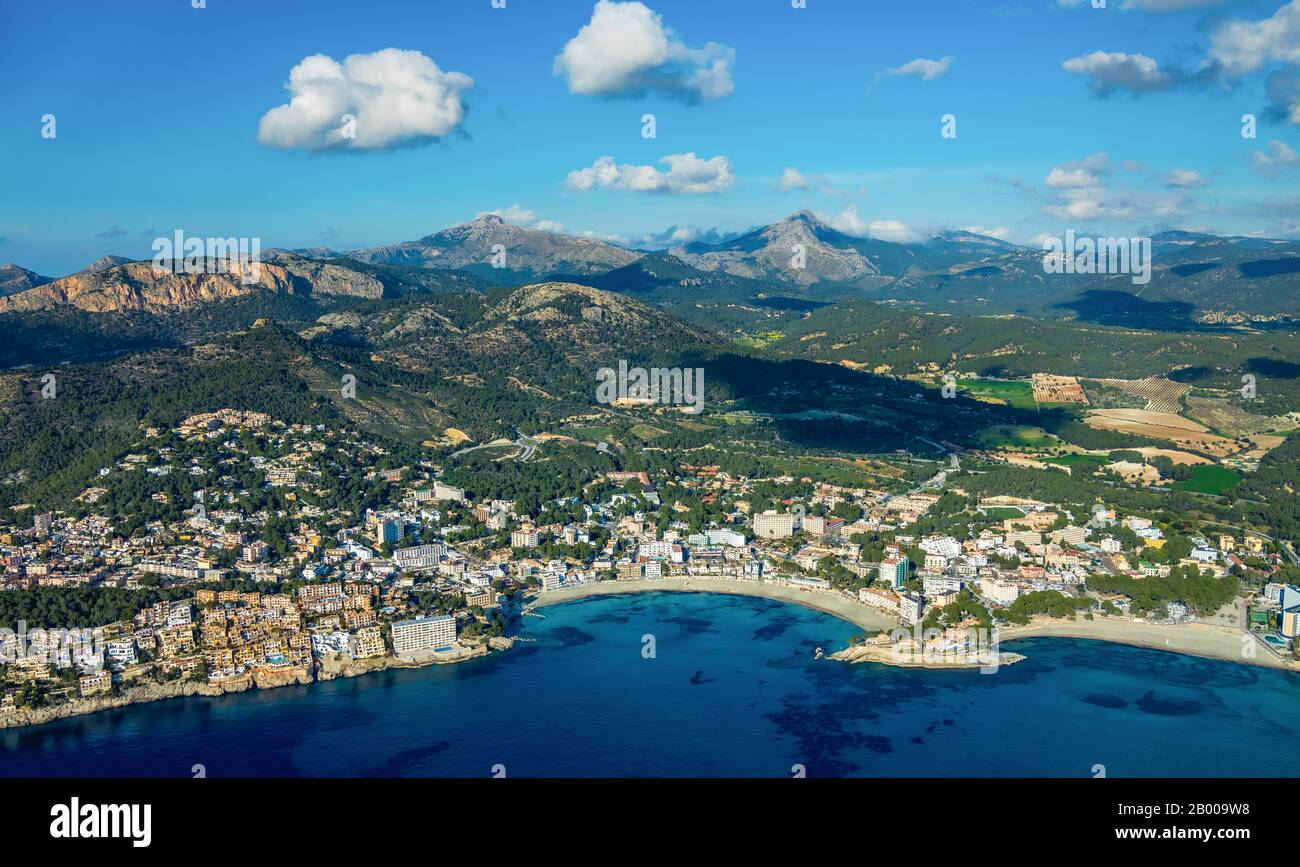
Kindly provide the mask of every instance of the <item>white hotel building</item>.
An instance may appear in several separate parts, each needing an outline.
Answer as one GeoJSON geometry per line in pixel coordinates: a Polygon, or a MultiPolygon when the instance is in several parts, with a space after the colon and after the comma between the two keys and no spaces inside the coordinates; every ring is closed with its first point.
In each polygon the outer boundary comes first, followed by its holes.
{"type": "Polygon", "coordinates": [[[454,644],[456,637],[456,619],[449,615],[440,615],[395,622],[391,625],[394,650],[395,654],[414,653],[450,648],[454,644]]]}

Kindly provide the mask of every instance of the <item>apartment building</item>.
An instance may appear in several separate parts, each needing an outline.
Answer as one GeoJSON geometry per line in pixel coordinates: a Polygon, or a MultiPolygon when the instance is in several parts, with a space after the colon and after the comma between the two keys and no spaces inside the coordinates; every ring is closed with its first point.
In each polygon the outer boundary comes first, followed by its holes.
{"type": "Polygon", "coordinates": [[[775,539],[789,537],[796,531],[796,520],[794,515],[790,513],[780,513],[769,511],[753,517],[755,536],[766,539],[775,539]]]}
{"type": "Polygon", "coordinates": [[[448,614],[394,622],[391,627],[395,654],[414,653],[450,648],[455,642],[456,636],[456,619],[448,614]]]}

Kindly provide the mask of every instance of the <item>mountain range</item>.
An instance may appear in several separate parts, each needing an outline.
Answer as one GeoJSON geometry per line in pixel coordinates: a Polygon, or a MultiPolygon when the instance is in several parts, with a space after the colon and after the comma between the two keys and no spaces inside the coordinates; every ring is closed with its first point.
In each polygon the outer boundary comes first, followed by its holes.
{"type": "Polygon", "coordinates": [[[92,312],[163,312],[259,292],[374,298],[458,288],[505,286],[560,280],[632,295],[651,304],[748,303],[775,297],[816,304],[864,300],[987,314],[1011,313],[1117,324],[1161,322],[1179,327],[1300,317],[1300,242],[1167,231],[1154,237],[1151,282],[1138,285],[1129,274],[1046,274],[1042,251],[967,231],[945,231],[915,244],[846,235],[804,210],[783,220],[718,243],[691,243],[656,251],[627,249],[604,241],[514,225],[493,214],[408,242],[343,252],[324,249],[268,251],[259,279],[246,284],[228,274],[156,274],[148,264],[109,255],[67,278],[50,279],[15,265],[0,266],[0,313],[70,307],[92,312]]]}

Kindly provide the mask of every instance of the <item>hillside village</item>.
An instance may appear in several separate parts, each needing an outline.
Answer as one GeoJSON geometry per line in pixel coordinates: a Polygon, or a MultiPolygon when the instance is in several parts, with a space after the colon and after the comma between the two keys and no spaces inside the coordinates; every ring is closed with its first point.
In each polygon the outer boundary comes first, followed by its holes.
{"type": "MultiPolygon", "coordinates": [[[[1286,553],[1254,533],[1182,535],[1148,517],[1096,502],[1091,509],[1012,496],[972,496],[947,480],[948,470],[904,492],[838,485],[789,474],[753,479],[702,465],[677,473],[605,472],[587,482],[581,496],[559,497],[532,509],[449,484],[445,464],[430,460],[395,467],[383,447],[353,431],[278,421],[267,414],[230,408],[189,417],[172,430],[146,429],[138,448],[99,472],[71,511],[29,512],[30,525],[0,528],[0,608],[19,629],[4,631],[0,718],[7,725],[190,690],[210,693],[308,682],[388,667],[458,661],[509,648],[519,619],[550,594],[610,582],[741,583],[798,590],[810,600],[834,597],[879,616],[882,626],[922,627],[928,643],[947,652],[961,649],[966,629],[1022,625],[1041,618],[1120,618],[1155,624],[1216,623],[1257,635],[1261,654],[1285,663],[1300,629],[1300,590],[1270,577],[1282,571],[1286,553]],[[162,512],[184,509],[181,520],[150,520],[142,499],[162,512]],[[106,516],[124,510],[142,516],[129,527],[106,516]]],[[[869,629],[859,640],[880,645],[900,642],[899,633],[869,629]]]]}

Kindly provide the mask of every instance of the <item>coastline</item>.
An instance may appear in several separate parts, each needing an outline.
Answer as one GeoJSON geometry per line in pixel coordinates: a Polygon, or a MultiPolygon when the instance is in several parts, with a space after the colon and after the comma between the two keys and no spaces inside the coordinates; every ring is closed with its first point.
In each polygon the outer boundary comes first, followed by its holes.
{"type": "MultiPolygon", "coordinates": [[[[1257,646],[1255,658],[1243,657],[1242,631],[1201,623],[1170,625],[1141,623],[1126,619],[1096,617],[1093,621],[1080,620],[1038,619],[1025,626],[1006,627],[998,631],[1000,645],[1024,638],[1053,637],[1102,641],[1284,671],[1300,671],[1300,664],[1283,661],[1264,648],[1257,646]]],[[[771,583],[702,578],[629,581],[609,581],[535,594],[529,604],[534,609],[600,595],[653,592],[689,592],[752,596],[794,603],[827,613],[868,630],[904,629],[898,621],[834,593],[801,589],[771,583]]],[[[902,662],[887,652],[855,652],[857,648],[846,648],[826,657],[854,663],[868,661],[898,667],[944,668],[979,667],[979,662],[967,661],[902,662]]],[[[1023,660],[1025,655],[1003,651],[1006,665],[1023,660]]]]}
{"type": "MultiPolygon", "coordinates": [[[[19,728],[92,713],[187,696],[215,697],[231,693],[352,677],[395,668],[414,668],[459,663],[509,649],[515,639],[502,637],[448,656],[419,659],[400,659],[391,655],[363,660],[346,660],[332,656],[318,660],[310,678],[293,677],[279,682],[255,682],[252,675],[220,681],[197,683],[192,681],[134,684],[121,694],[79,698],[58,705],[0,713],[0,730],[19,728]]],[[[998,634],[999,646],[1027,638],[1067,638],[1094,640],[1285,671],[1300,671],[1300,663],[1280,659],[1265,648],[1257,648],[1255,657],[1243,656],[1243,631],[1201,623],[1169,625],[1136,622],[1128,619],[1099,618],[1092,620],[1038,619],[1027,625],[1002,628],[998,634]]],[[[902,628],[896,620],[836,593],[803,589],[772,583],[703,578],[600,582],[533,595],[528,602],[525,611],[597,596],[656,592],[701,593],[757,597],[796,604],[825,613],[869,631],[902,628]]],[[[892,667],[941,669],[981,667],[979,661],[957,657],[919,660],[901,659],[890,648],[855,645],[826,655],[830,659],[851,663],[872,662],[892,667]]],[[[1011,664],[1027,658],[1021,654],[1001,651],[1001,664],[1011,664]]]]}
{"type": "Polygon", "coordinates": [[[14,709],[0,714],[0,731],[38,725],[58,720],[176,698],[200,696],[209,698],[253,690],[272,690],[282,686],[303,685],[343,678],[356,677],[384,670],[420,668],[436,665],[451,665],[487,656],[493,651],[508,650],[515,643],[509,638],[494,638],[481,645],[463,649],[454,655],[414,659],[401,659],[391,654],[360,660],[344,660],[335,655],[317,660],[310,678],[295,677],[258,682],[253,674],[213,681],[198,682],[185,680],[162,683],[149,682],[132,685],[118,694],[74,698],[60,704],[33,708],[14,709]]]}
{"type": "Polygon", "coordinates": [[[829,614],[867,630],[887,630],[899,627],[898,622],[837,593],[803,589],[771,583],[702,578],[627,581],[604,581],[537,594],[529,602],[533,609],[595,596],[628,593],[660,592],[717,593],[727,595],[752,596],[797,604],[829,614]]]}
{"type": "Polygon", "coordinates": [[[1005,628],[999,631],[999,642],[1003,644],[1024,638],[1045,637],[1074,638],[1103,641],[1248,665],[1253,665],[1287,671],[1300,670],[1300,664],[1285,662],[1263,647],[1255,647],[1255,657],[1244,656],[1242,637],[1248,634],[1238,630],[1198,623],[1171,625],[1140,623],[1131,620],[1099,617],[1092,621],[1055,619],[1036,620],[1027,625],[1005,628]]]}

